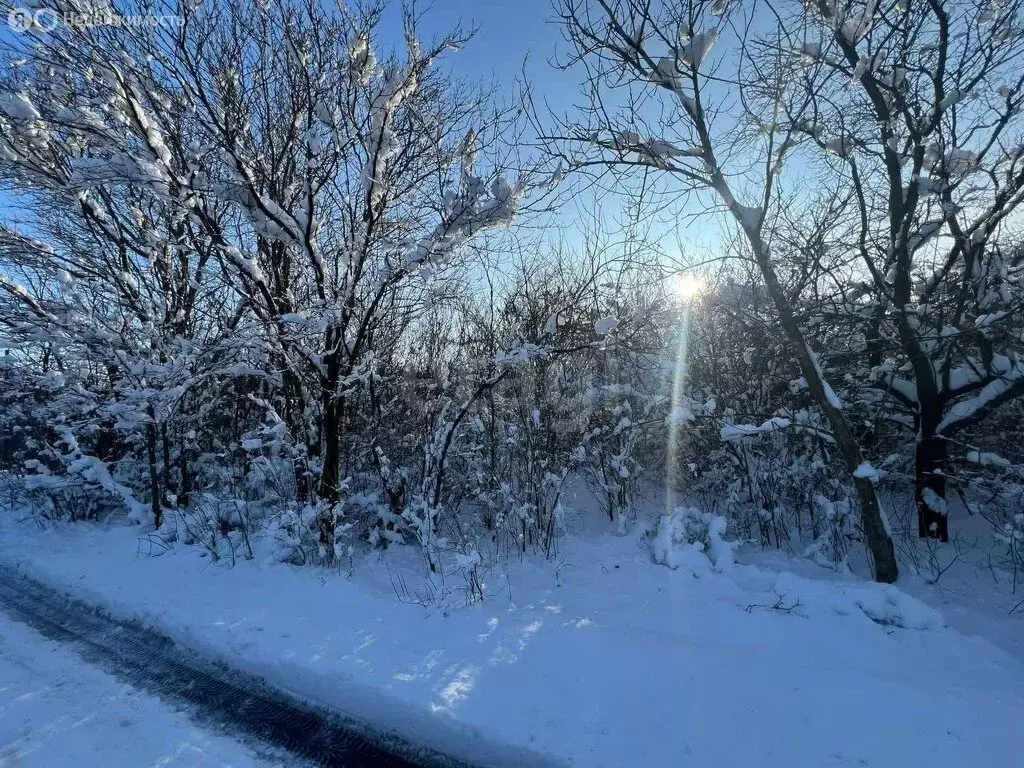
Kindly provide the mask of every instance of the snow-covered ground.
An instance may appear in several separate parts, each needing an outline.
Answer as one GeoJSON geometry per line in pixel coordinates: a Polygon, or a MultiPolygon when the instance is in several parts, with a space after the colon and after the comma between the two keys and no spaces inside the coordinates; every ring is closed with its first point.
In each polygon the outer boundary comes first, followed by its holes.
{"type": "Polygon", "coordinates": [[[0,530],[0,559],[122,616],[140,618],[180,641],[298,694],[393,729],[473,762],[510,765],[540,764],[543,759],[580,766],[900,766],[1003,766],[1019,762],[1019,717],[1024,708],[1024,661],[988,640],[947,626],[943,613],[894,587],[868,584],[801,564],[801,575],[777,569],[786,561],[737,566],[726,573],[667,568],[653,564],[648,541],[599,533],[567,537],[554,563],[527,558],[504,575],[491,574],[484,603],[459,607],[457,590],[428,608],[396,597],[423,594],[422,569],[411,548],[357,558],[352,575],[253,562],[214,566],[194,549],[178,548],[156,557],[140,554],[137,530],[76,525],[49,532],[14,523],[8,515],[0,530]]]}
{"type": "Polygon", "coordinates": [[[27,768],[108,768],[112,766],[210,766],[242,768],[280,764],[265,754],[258,754],[251,746],[203,729],[191,722],[189,716],[89,665],[72,651],[45,638],[24,625],[10,619],[0,609],[0,766],[27,768]]]}

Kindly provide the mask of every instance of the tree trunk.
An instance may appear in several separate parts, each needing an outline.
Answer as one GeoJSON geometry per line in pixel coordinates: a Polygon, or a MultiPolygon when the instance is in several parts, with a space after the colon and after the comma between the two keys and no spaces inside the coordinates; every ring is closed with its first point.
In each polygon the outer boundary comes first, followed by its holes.
{"type": "Polygon", "coordinates": [[[339,494],[341,419],[342,403],[332,392],[325,392],[323,407],[323,463],[320,488],[320,497],[331,503],[338,501],[339,494]]]}
{"type": "Polygon", "coordinates": [[[162,423],[160,429],[162,457],[162,490],[163,494],[168,495],[172,492],[173,485],[172,474],[173,467],[171,457],[170,440],[166,423],[162,423]]]}
{"type": "Polygon", "coordinates": [[[947,478],[945,471],[948,458],[948,448],[945,440],[923,428],[916,443],[915,480],[915,500],[917,509],[919,537],[924,538],[937,538],[944,542],[948,542],[948,516],[945,512],[947,478]]]}
{"type": "Polygon", "coordinates": [[[186,443],[183,438],[179,447],[179,461],[178,459],[181,488],[180,486],[179,508],[187,509],[190,503],[191,487],[191,477],[186,443]]]}
{"type": "Polygon", "coordinates": [[[151,507],[155,530],[159,529],[163,523],[162,516],[161,490],[157,456],[157,428],[155,422],[151,421],[147,423],[147,449],[151,491],[151,507]]]}
{"type": "Polygon", "coordinates": [[[278,369],[283,369],[283,386],[281,390],[284,419],[290,432],[294,437],[293,473],[295,485],[296,499],[301,506],[309,500],[311,483],[309,471],[309,461],[317,455],[309,439],[310,425],[307,418],[306,399],[300,379],[287,361],[286,357],[282,354],[273,356],[278,369]],[[302,455],[298,454],[301,447],[302,455]]]}
{"type": "MultiPolygon", "coordinates": [[[[815,360],[794,315],[792,307],[771,262],[767,247],[760,236],[760,224],[754,226],[749,219],[739,216],[738,220],[747,235],[763,278],[784,330],[790,341],[811,393],[829,423],[836,445],[855,487],[859,500],[863,528],[868,548],[871,554],[876,582],[893,583],[898,577],[898,567],[893,543],[886,529],[876,491],[870,479],[857,477],[856,473],[863,461],[861,448],[842,410],[842,404],[837,402],[815,360]]],[[[723,179],[721,189],[729,191],[723,179]]],[[[732,200],[731,191],[726,199],[732,200]]]]}
{"type": "Polygon", "coordinates": [[[898,569],[893,542],[885,528],[876,490],[871,480],[864,478],[854,478],[854,484],[857,492],[861,510],[862,523],[874,564],[876,581],[893,584],[898,578],[898,569]]]}
{"type": "MultiPolygon", "coordinates": [[[[326,548],[328,559],[333,561],[336,523],[335,507],[340,497],[339,481],[340,477],[340,444],[344,402],[337,391],[340,377],[340,364],[338,351],[336,350],[325,359],[326,373],[322,380],[322,469],[320,489],[320,498],[327,502],[329,506],[319,517],[319,543],[326,548]]],[[[328,333],[328,342],[335,334],[328,333]]]]}

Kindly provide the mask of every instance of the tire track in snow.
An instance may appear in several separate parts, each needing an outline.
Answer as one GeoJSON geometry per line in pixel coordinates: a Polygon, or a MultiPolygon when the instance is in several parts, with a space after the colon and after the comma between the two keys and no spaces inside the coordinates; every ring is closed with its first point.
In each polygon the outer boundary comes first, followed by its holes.
{"type": "Polygon", "coordinates": [[[317,765],[350,768],[403,768],[409,766],[464,768],[466,764],[312,704],[295,699],[253,677],[203,660],[196,653],[178,648],[169,638],[139,624],[119,621],[103,615],[98,609],[73,599],[9,567],[0,565],[0,609],[47,637],[70,645],[87,661],[102,668],[138,688],[166,700],[187,705],[198,722],[241,733],[290,752],[317,765]]]}

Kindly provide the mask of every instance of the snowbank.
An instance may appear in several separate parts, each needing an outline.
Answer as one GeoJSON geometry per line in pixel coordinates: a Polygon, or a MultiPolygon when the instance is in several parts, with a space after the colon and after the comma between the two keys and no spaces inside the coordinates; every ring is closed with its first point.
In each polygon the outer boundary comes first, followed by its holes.
{"type": "Polygon", "coordinates": [[[686,567],[695,575],[701,575],[713,567],[720,571],[727,571],[733,565],[735,544],[724,540],[727,524],[726,518],[692,508],[678,507],[660,518],[656,534],[652,544],[652,552],[655,562],[674,568],[686,567]]]}
{"type": "Polygon", "coordinates": [[[952,632],[929,608],[891,587],[769,574],[745,565],[701,578],[652,563],[650,542],[612,536],[567,540],[556,563],[527,561],[487,586],[484,604],[445,612],[401,603],[389,592],[402,551],[357,563],[354,579],[320,571],[245,562],[233,568],[214,566],[187,549],[156,557],[137,556],[137,539],[130,529],[102,531],[81,526],[56,532],[0,527],[0,557],[51,583],[161,628],[183,644],[214,655],[291,691],[399,731],[468,760],[490,765],[538,765],[540,752],[555,761],[580,766],[812,766],[830,764],[948,767],[1013,764],[1018,754],[1017,721],[1024,708],[1024,664],[983,640],[952,632]]]}

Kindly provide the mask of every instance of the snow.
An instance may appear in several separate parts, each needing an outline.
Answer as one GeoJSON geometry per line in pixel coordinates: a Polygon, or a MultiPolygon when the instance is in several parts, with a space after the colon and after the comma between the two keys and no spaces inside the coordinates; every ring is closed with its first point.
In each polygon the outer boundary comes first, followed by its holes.
{"type": "Polygon", "coordinates": [[[889,388],[898,394],[908,402],[913,403],[917,403],[917,388],[915,383],[906,379],[902,379],[892,374],[886,383],[889,388]]]}
{"type": "Polygon", "coordinates": [[[720,436],[723,441],[728,441],[740,439],[751,436],[785,429],[789,427],[791,423],[789,419],[781,417],[774,417],[758,425],[732,424],[727,424],[722,427],[720,432],[720,436]]]}
{"type": "Polygon", "coordinates": [[[594,330],[597,335],[606,335],[617,328],[619,323],[618,319],[614,317],[606,317],[595,321],[594,330]]]}
{"type": "Polygon", "coordinates": [[[113,765],[136,766],[236,767],[271,765],[257,756],[252,747],[195,726],[185,714],[87,664],[73,652],[9,618],[0,609],[0,765],[24,768],[106,768],[113,765]]]}
{"type": "Polygon", "coordinates": [[[763,210],[759,207],[742,205],[737,202],[733,202],[730,209],[746,232],[757,231],[760,227],[763,217],[763,210]]]}
{"type": "Polygon", "coordinates": [[[712,48],[717,40],[718,33],[717,29],[712,29],[697,33],[679,50],[679,61],[692,69],[697,70],[712,48]]]}
{"type": "Polygon", "coordinates": [[[669,414],[666,418],[666,425],[672,425],[690,423],[694,421],[695,417],[690,407],[686,404],[675,404],[672,408],[669,414]]]}
{"type": "Polygon", "coordinates": [[[804,42],[801,48],[801,53],[805,60],[809,61],[813,61],[821,56],[821,47],[820,43],[814,42],[804,42]]]}
{"type": "Polygon", "coordinates": [[[1004,311],[999,311],[997,312],[985,314],[978,317],[975,322],[976,327],[982,328],[990,326],[1004,319],[1009,314],[1004,311]]]}
{"type": "Polygon", "coordinates": [[[671,90],[675,90],[679,88],[679,79],[680,73],[677,60],[674,56],[667,56],[659,59],[657,63],[655,71],[651,73],[650,77],[651,81],[662,85],[671,90]]]}
{"type": "MultiPolygon", "coordinates": [[[[960,422],[970,419],[993,402],[1004,396],[1024,379],[1024,365],[1019,362],[1010,363],[1007,358],[1000,356],[993,359],[992,372],[999,376],[982,387],[972,396],[956,402],[947,412],[937,427],[937,432],[941,434],[960,422]]],[[[954,371],[950,383],[949,389],[954,392],[977,375],[968,371],[954,371]]]]}
{"type": "Polygon", "coordinates": [[[975,450],[970,450],[964,455],[967,461],[984,466],[1008,467],[1012,466],[1012,462],[1005,458],[993,452],[987,452],[975,450]]]}
{"type": "Polygon", "coordinates": [[[929,509],[937,514],[944,515],[948,515],[948,505],[947,501],[933,490],[929,488],[924,488],[922,492],[922,498],[925,504],[929,509]]]}
{"type": "Polygon", "coordinates": [[[954,106],[962,100],[967,95],[959,89],[955,88],[946,94],[940,103],[939,107],[939,111],[942,112],[954,106]]]}
{"type": "Polygon", "coordinates": [[[853,476],[857,478],[865,478],[876,482],[879,478],[879,472],[868,461],[864,461],[853,471],[853,476]]]}
{"type": "Polygon", "coordinates": [[[40,118],[40,114],[26,94],[4,94],[0,99],[0,112],[14,119],[26,121],[37,120],[40,118]]]}
{"type": "Polygon", "coordinates": [[[830,385],[821,368],[817,354],[807,347],[807,351],[818,378],[824,391],[825,398],[831,407],[837,410],[842,410],[844,405],[830,385]]]}
{"type": "Polygon", "coordinates": [[[549,350],[545,348],[532,343],[524,342],[518,346],[495,355],[493,359],[496,364],[503,365],[514,365],[530,361],[538,357],[543,357],[549,355],[549,350]]]}
{"type": "Polygon", "coordinates": [[[613,132],[613,137],[616,147],[622,150],[632,150],[644,143],[641,138],[636,132],[628,131],[613,132]]]}
{"type": "MultiPolygon", "coordinates": [[[[405,735],[487,765],[542,765],[540,754],[581,766],[757,765],[765,768],[835,764],[956,768],[966,765],[1012,765],[1018,750],[1017,718],[1024,705],[1024,662],[985,640],[951,630],[933,608],[895,587],[865,583],[817,567],[808,575],[777,573],[739,562],[725,572],[656,566],[642,525],[630,536],[576,532],[566,536],[554,563],[528,557],[505,572],[485,575],[485,602],[466,607],[459,591],[426,606],[411,604],[424,585],[418,552],[401,546],[358,558],[351,575],[243,560],[235,567],[213,566],[190,548],[173,549],[160,557],[138,556],[140,539],[133,529],[74,526],[42,531],[14,524],[9,515],[0,524],[3,559],[118,614],[158,626],[188,647],[210,654],[306,697],[402,730],[405,735]]],[[[460,564],[476,567],[474,552],[466,554],[460,564]]],[[[690,566],[706,555],[691,548],[690,566]]]]}
{"type": "MultiPolygon", "coordinates": [[[[878,77],[880,82],[891,89],[896,90],[900,88],[905,80],[907,72],[905,68],[896,66],[891,73],[878,77]]],[[[898,141],[893,137],[888,140],[886,144],[893,152],[898,151],[898,141]]]]}
{"type": "Polygon", "coordinates": [[[921,601],[890,585],[873,584],[860,584],[844,585],[837,589],[824,588],[821,582],[806,579],[793,574],[782,573],[775,582],[775,592],[790,597],[791,601],[800,605],[793,609],[799,614],[812,618],[828,611],[843,616],[859,614],[878,625],[920,630],[942,630],[946,624],[941,614],[921,601]]]}
{"type": "Polygon", "coordinates": [[[859,13],[852,16],[843,23],[840,30],[843,37],[851,44],[855,44],[863,38],[870,29],[877,6],[877,0],[867,0],[864,9],[859,13]]]}
{"type": "Polygon", "coordinates": [[[671,512],[661,516],[652,545],[652,552],[655,562],[674,568],[685,567],[696,577],[706,574],[711,566],[720,571],[728,570],[734,562],[735,543],[725,541],[727,522],[724,517],[693,508],[679,507],[671,512]]]}
{"type": "Polygon", "coordinates": [[[826,142],[826,150],[841,157],[848,155],[848,148],[844,137],[841,136],[830,139],[826,142]]]}

